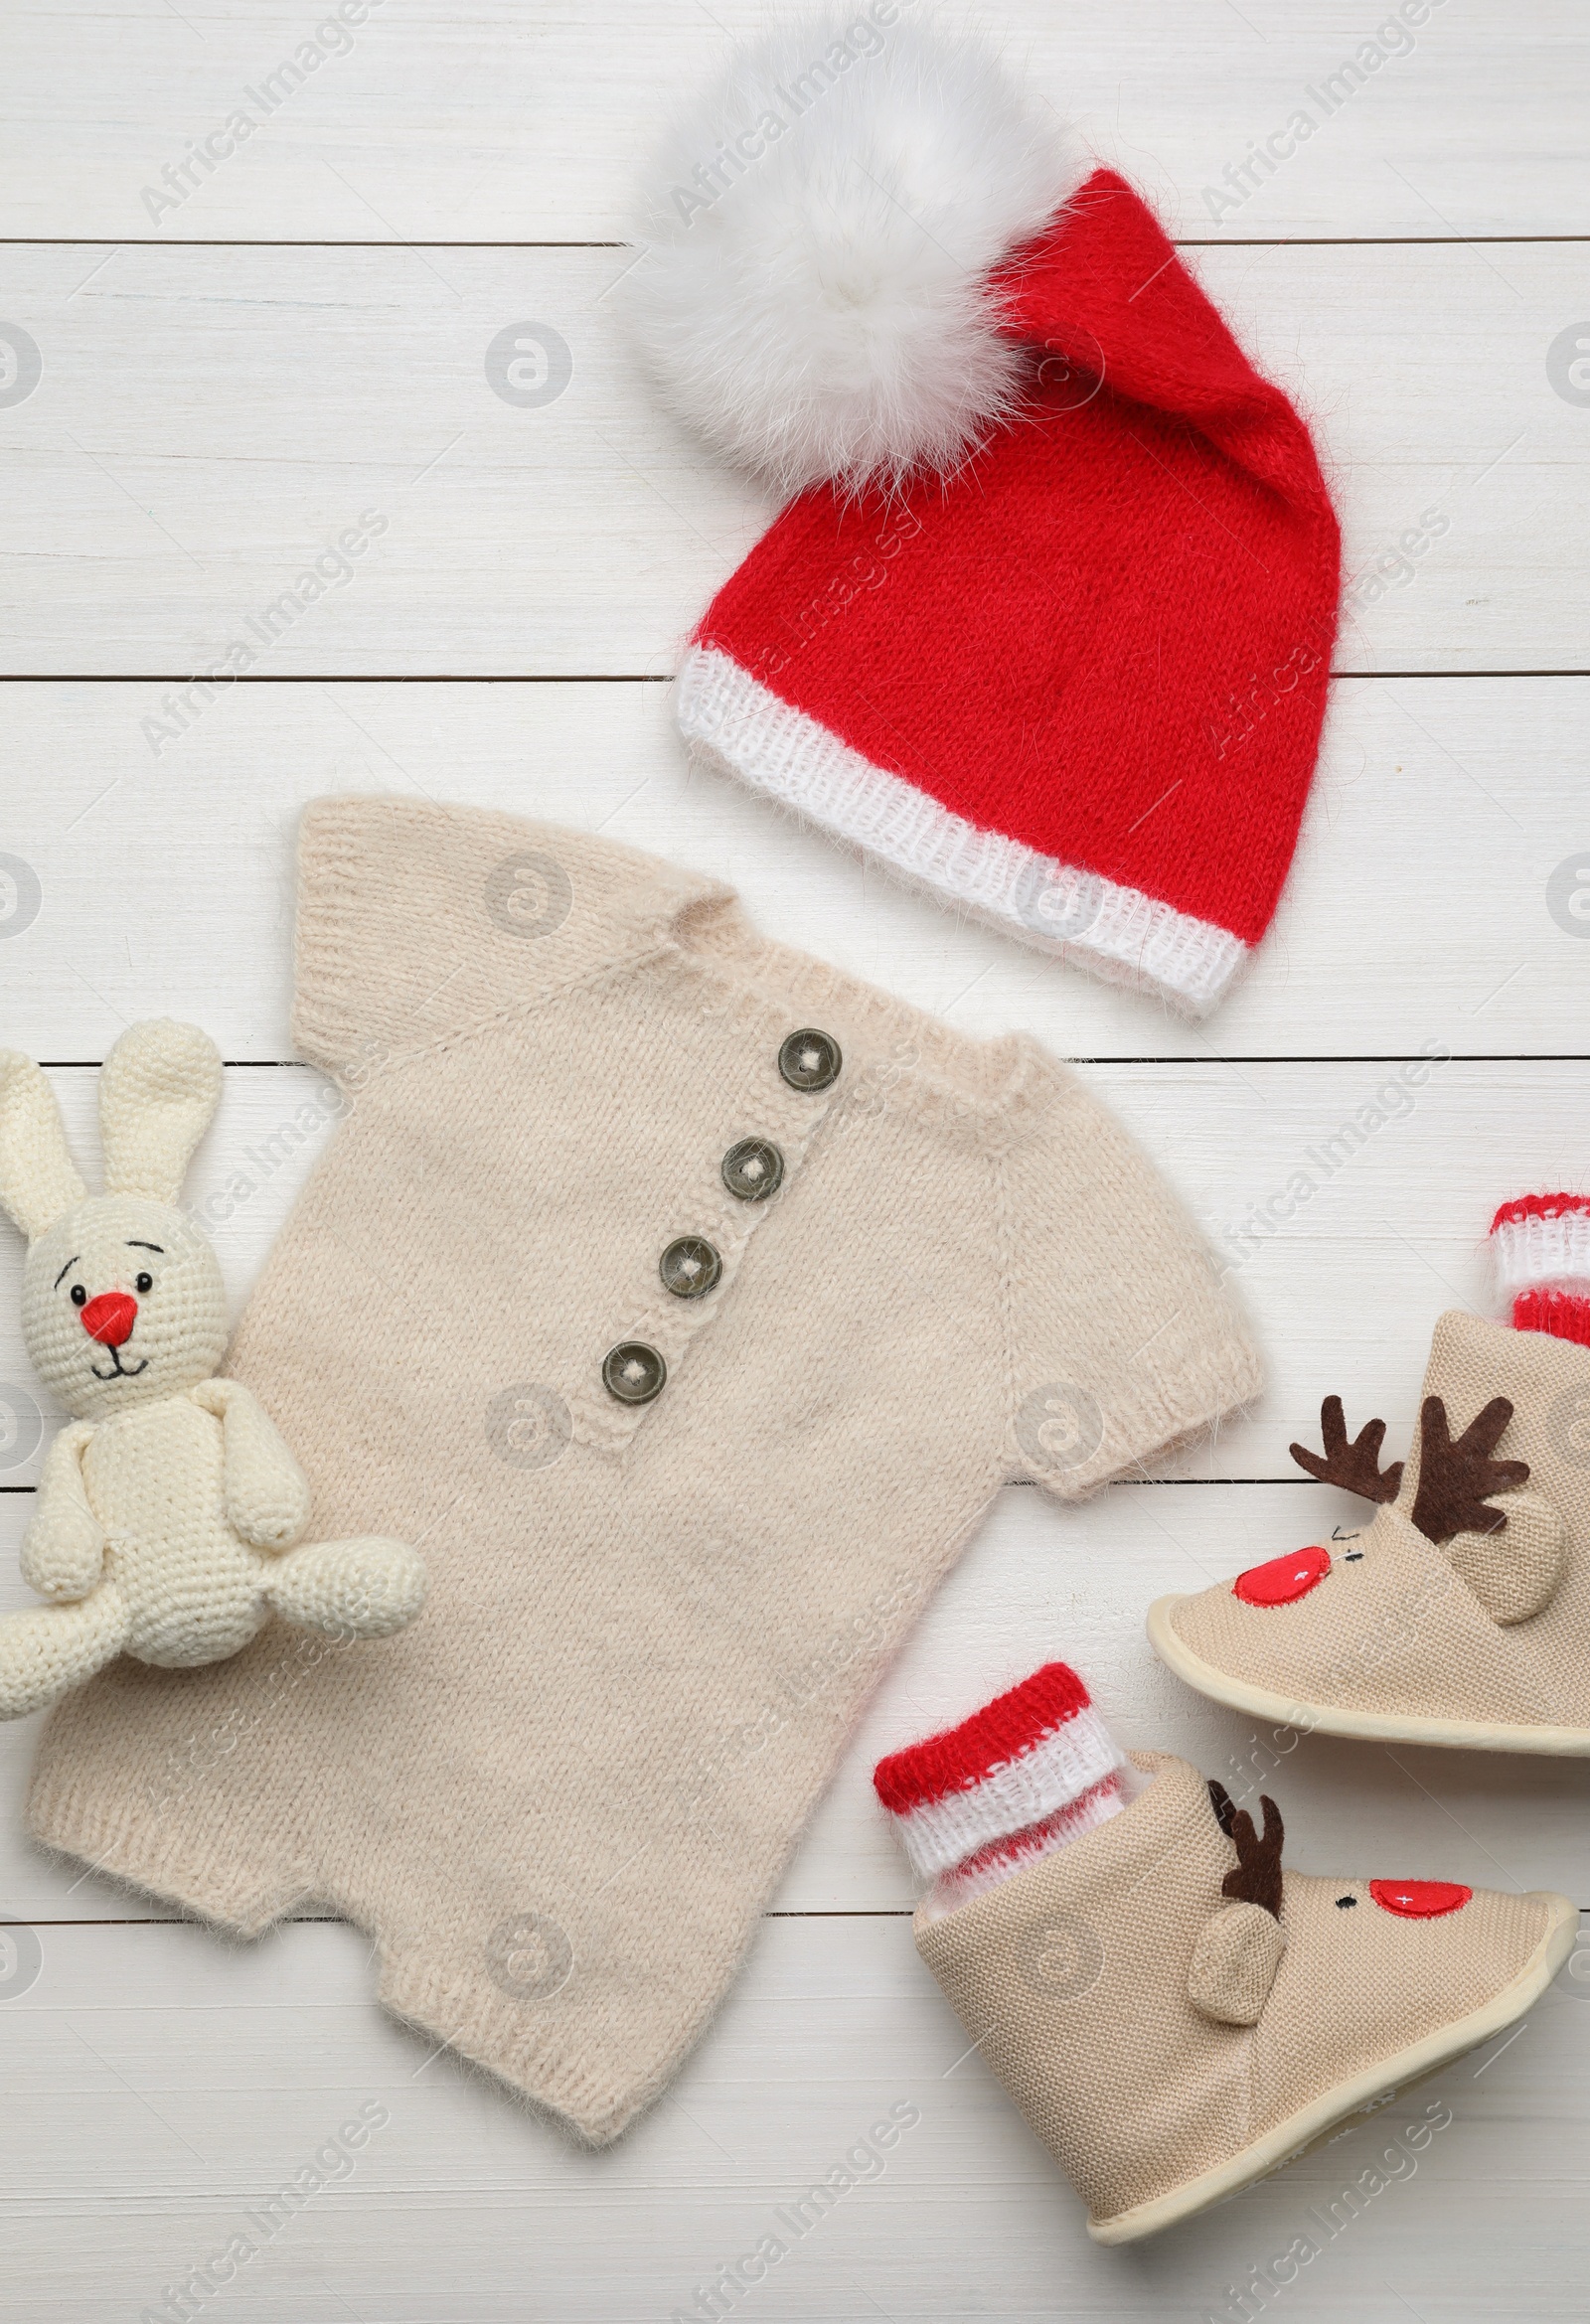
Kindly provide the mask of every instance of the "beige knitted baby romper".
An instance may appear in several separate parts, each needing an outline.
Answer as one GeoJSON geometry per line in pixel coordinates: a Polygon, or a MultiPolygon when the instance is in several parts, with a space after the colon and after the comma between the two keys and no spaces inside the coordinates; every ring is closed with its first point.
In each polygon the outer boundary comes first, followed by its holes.
{"type": "Polygon", "coordinates": [[[246,1933],[317,1902],[375,1934],[383,2000],[604,2142],[660,2092],[716,2005],[874,1681],[1004,1480],[1030,1474],[1071,1500],[1231,1410],[1259,1384],[1252,1346],[1188,1218],[1081,1082],[1022,1036],[979,1041],[751,931],[727,888],[602,840],[488,813],[364,798],[311,808],[301,834],[295,1040],[350,1093],[347,1114],[265,1270],[231,1356],[308,1470],[319,1534],[390,1533],[420,1545],[432,1579],[427,1611],[407,1633],[346,1651],[275,1627],[230,1662],[177,1672],[120,1661],[55,1713],[43,1745],[30,1810],[39,1837],[246,1933]]]}

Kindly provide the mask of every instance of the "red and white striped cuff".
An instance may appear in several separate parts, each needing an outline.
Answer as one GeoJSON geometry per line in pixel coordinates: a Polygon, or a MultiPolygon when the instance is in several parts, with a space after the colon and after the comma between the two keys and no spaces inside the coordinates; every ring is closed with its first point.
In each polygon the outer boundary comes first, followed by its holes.
{"type": "Polygon", "coordinates": [[[1521,1197],[1500,1206],[1489,1235],[1500,1291],[1511,1299],[1514,1328],[1536,1330],[1590,1345],[1590,1196],[1554,1192],[1521,1197]]]}
{"type": "Polygon", "coordinates": [[[1037,1851],[1118,1811],[1118,1774],[1128,1765],[1095,1710],[1080,1678],[1065,1664],[1053,1661],[982,1708],[959,1726],[884,1758],[874,1770],[874,1784],[919,1877],[929,1881],[980,1858],[1014,1870],[1010,1857],[1037,1851]]]}
{"type": "Polygon", "coordinates": [[[685,740],[717,764],[840,840],[862,850],[906,883],[955,905],[1045,955],[1066,960],[1103,980],[1153,994],[1194,1019],[1213,1009],[1249,957],[1250,949],[1236,934],[1132,887],[1039,852],[1007,835],[975,826],[901,777],[876,766],[807,714],[789,706],[716,647],[692,647],[680,673],[674,708],[685,740]]]}

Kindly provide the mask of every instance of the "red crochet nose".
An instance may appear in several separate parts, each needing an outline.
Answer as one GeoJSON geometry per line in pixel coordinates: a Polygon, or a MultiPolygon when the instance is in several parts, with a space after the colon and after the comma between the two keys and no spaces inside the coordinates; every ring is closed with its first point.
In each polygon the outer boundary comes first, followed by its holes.
{"type": "Polygon", "coordinates": [[[1242,1602],[1258,1607],[1280,1606],[1301,1599],[1320,1583],[1332,1568],[1331,1552],[1319,1545],[1311,1545],[1242,1572],[1232,1586],[1233,1592],[1242,1602]]]}
{"type": "Polygon", "coordinates": [[[1417,1919],[1441,1917],[1466,1906],[1472,1897],[1472,1889],[1461,1884],[1438,1881],[1404,1880],[1371,1880],[1369,1887],[1372,1900],[1383,1909],[1399,1917],[1417,1919]]]}
{"type": "Polygon", "coordinates": [[[138,1311],[136,1302],[129,1294],[111,1293],[92,1298],[80,1312],[83,1327],[93,1340],[110,1347],[120,1347],[132,1333],[138,1311]]]}

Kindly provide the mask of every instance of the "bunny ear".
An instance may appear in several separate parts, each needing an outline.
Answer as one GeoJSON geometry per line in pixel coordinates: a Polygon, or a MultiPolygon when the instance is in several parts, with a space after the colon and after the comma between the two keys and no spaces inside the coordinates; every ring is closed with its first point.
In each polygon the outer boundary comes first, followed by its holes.
{"type": "Polygon", "coordinates": [[[160,1018],[130,1027],[105,1059],[100,1078],[99,1105],[107,1192],[142,1195],[166,1202],[176,1201],[191,1156],[215,1114],[222,1088],[221,1058],[213,1042],[200,1028],[160,1018]]]}
{"type": "Polygon", "coordinates": [[[58,1105],[40,1066],[16,1051],[0,1050],[0,1203],[31,1242],[44,1233],[63,1213],[85,1196],[85,1187],[72,1162],[58,1105]]]}

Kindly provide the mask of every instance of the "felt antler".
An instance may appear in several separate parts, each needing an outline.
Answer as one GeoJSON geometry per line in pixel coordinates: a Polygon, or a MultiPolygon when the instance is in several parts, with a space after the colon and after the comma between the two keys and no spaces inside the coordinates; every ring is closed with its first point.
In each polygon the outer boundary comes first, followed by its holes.
{"type": "Polygon", "coordinates": [[[1426,1398],[1421,1413],[1419,1481],[1412,1512],[1413,1523],[1432,1543],[1441,1544],[1462,1532],[1494,1533],[1507,1527],[1507,1514],[1489,1505],[1488,1496],[1523,1485],[1531,1472],[1522,1461],[1495,1461],[1490,1457],[1511,1418],[1514,1406],[1503,1395],[1492,1399],[1455,1442],[1451,1438],[1445,1404],[1438,1395],[1426,1398]]]}
{"type": "Polygon", "coordinates": [[[1225,1787],[1216,1780],[1209,1779],[1207,1784],[1212,1808],[1221,1830],[1227,1837],[1231,1836],[1236,1810],[1234,1803],[1225,1787]]]}
{"type": "Polygon", "coordinates": [[[1378,1418],[1367,1422],[1355,1441],[1349,1442],[1342,1398],[1334,1395],[1325,1399],[1320,1410],[1325,1452],[1318,1456],[1295,1442],[1290,1447],[1291,1457],[1308,1472],[1321,1481],[1334,1484],[1376,1503],[1386,1503],[1395,1497],[1403,1472],[1403,1463],[1394,1463],[1382,1472],[1378,1466],[1387,1424],[1378,1418]]]}
{"type": "Polygon", "coordinates": [[[1278,1921],[1282,1899],[1281,1859],[1284,1834],[1282,1818],[1274,1800],[1262,1794],[1263,1834],[1257,1833],[1250,1813],[1237,1809],[1222,1785],[1211,1779],[1208,1787],[1216,1819],[1237,1850],[1238,1861],[1222,1881],[1222,1895],[1234,1901],[1257,1905],[1278,1921]]]}

